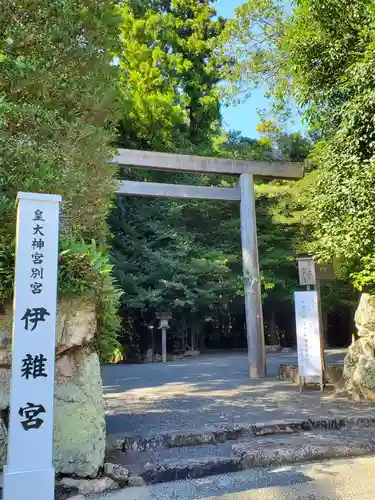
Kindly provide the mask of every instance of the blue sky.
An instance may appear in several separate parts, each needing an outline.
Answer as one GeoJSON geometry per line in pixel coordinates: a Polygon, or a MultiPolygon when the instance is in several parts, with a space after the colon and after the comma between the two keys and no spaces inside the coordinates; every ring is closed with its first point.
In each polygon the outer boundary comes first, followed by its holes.
{"type": "MultiPolygon", "coordinates": [[[[256,131],[256,127],[259,122],[259,117],[256,109],[264,109],[268,108],[268,102],[264,95],[265,89],[258,89],[253,91],[251,97],[244,103],[236,106],[226,107],[223,106],[222,111],[225,125],[227,129],[241,131],[244,136],[255,137],[259,136],[256,131]]],[[[233,17],[235,9],[246,0],[218,0],[214,5],[217,11],[218,15],[222,16],[226,18],[233,17]]],[[[291,123],[287,128],[287,132],[291,132],[302,128],[298,118],[294,118],[294,124],[291,123]]]]}

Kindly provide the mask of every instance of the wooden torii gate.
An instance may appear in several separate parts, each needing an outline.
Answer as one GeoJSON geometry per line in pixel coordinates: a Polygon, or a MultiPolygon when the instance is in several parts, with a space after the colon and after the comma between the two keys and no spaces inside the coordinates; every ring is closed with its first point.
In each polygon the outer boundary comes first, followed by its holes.
{"type": "Polygon", "coordinates": [[[303,175],[303,166],[297,163],[245,161],[143,151],[120,149],[113,162],[121,166],[165,171],[233,175],[239,176],[239,184],[231,188],[223,188],[183,185],[177,185],[132,181],[121,181],[117,193],[121,195],[135,195],[153,197],[195,198],[203,199],[232,200],[240,201],[241,231],[243,267],[245,286],[245,299],[249,373],[249,378],[262,378],[266,376],[266,364],[262,307],[256,223],[253,177],[273,179],[300,179],[303,175]]]}

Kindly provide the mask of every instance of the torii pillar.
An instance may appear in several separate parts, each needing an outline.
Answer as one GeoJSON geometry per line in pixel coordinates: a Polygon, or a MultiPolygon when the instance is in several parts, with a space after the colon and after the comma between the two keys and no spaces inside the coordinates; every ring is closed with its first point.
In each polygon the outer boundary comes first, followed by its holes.
{"type": "Polygon", "coordinates": [[[266,363],[263,320],[261,294],[261,289],[258,250],[256,221],[254,188],[253,175],[245,173],[240,175],[239,181],[241,197],[240,201],[241,231],[244,282],[246,324],[248,349],[249,375],[251,379],[262,378],[266,376],[266,363]]]}

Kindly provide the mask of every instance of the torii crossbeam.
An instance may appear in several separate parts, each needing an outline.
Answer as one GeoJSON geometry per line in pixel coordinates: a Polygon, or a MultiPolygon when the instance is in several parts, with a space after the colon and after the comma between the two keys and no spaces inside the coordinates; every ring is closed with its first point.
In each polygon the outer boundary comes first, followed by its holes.
{"type": "Polygon", "coordinates": [[[214,174],[233,175],[239,176],[239,185],[232,188],[224,188],[127,181],[120,182],[117,194],[122,195],[133,195],[159,197],[192,198],[226,200],[240,200],[241,230],[242,250],[245,287],[245,301],[249,372],[249,378],[262,378],[266,376],[266,364],[259,264],[256,223],[254,189],[253,177],[261,178],[294,180],[303,177],[303,164],[274,161],[270,162],[246,161],[143,151],[120,149],[113,162],[121,166],[166,171],[214,174]]]}

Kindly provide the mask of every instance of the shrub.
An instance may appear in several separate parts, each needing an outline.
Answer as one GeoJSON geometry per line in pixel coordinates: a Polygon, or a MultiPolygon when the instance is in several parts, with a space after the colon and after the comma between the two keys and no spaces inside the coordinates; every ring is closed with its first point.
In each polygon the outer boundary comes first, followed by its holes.
{"type": "MultiPolygon", "coordinates": [[[[99,333],[107,328],[112,332],[115,322],[117,293],[111,279],[107,253],[102,248],[108,236],[107,217],[115,187],[115,166],[107,162],[115,154],[111,146],[114,136],[111,124],[115,121],[116,107],[116,68],[111,64],[118,40],[117,23],[113,2],[106,0],[0,0],[0,221],[0,279],[2,284],[0,295],[1,300],[10,300],[13,280],[15,224],[16,217],[15,200],[18,191],[62,194],[60,271],[59,284],[61,294],[79,294],[91,290],[103,303],[98,309],[99,333]]],[[[98,340],[97,345],[102,348],[115,338],[111,332],[106,341],[98,340]]]]}

